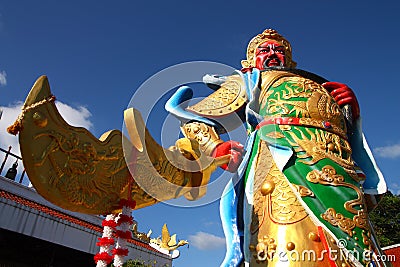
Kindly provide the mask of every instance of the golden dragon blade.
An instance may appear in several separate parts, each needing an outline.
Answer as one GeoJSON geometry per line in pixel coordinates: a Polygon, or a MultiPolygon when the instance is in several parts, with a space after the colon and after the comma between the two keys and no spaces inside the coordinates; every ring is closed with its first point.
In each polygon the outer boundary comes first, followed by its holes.
{"type": "Polygon", "coordinates": [[[224,164],[223,160],[215,161],[202,169],[198,168],[192,172],[193,164],[199,166],[198,153],[193,142],[186,140],[179,140],[180,148],[165,149],[156,143],[147,130],[139,112],[133,109],[125,110],[125,120],[132,143],[118,130],[113,130],[104,134],[98,139],[83,127],[74,127],[66,123],[58,111],[54,102],[55,98],[51,93],[47,77],[42,75],[35,83],[26,99],[22,111],[15,124],[9,127],[9,132],[16,134],[19,130],[19,140],[23,161],[28,177],[39,194],[51,202],[65,209],[90,214],[106,214],[119,211],[119,203],[122,198],[136,200],[136,209],[154,204],[160,201],[175,198],[184,195],[189,199],[195,199],[202,196],[205,192],[204,186],[208,183],[211,172],[216,168],[216,164],[224,164]]]}

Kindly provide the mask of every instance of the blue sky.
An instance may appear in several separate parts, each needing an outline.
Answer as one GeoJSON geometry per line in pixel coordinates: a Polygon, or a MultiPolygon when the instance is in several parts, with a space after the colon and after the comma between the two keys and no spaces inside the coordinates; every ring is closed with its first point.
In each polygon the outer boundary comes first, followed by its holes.
{"type": "MultiPolygon", "coordinates": [[[[392,191],[399,194],[400,186],[398,166],[400,155],[399,120],[397,116],[399,95],[398,75],[400,54],[397,48],[400,38],[397,26],[399,22],[400,4],[395,1],[384,0],[378,1],[245,1],[136,1],[120,0],[112,1],[4,1],[0,0],[0,104],[4,112],[1,126],[16,119],[18,102],[23,101],[36,78],[44,74],[48,76],[53,93],[65,106],[61,108],[74,124],[86,126],[97,136],[110,129],[122,129],[123,112],[136,89],[145,81],[159,71],[179,63],[202,60],[217,62],[237,68],[244,57],[248,41],[266,28],[274,28],[288,38],[293,47],[293,56],[299,68],[314,72],[330,80],[346,83],[356,92],[360,103],[364,129],[369,143],[392,191]]],[[[218,210],[218,200],[208,205],[186,208],[161,204],[134,212],[134,216],[139,222],[139,230],[145,232],[151,227],[154,237],[160,234],[162,225],[166,222],[171,232],[178,233],[178,238],[191,240],[190,248],[181,248],[181,257],[174,261],[174,266],[181,267],[219,266],[225,253],[222,230],[218,210]]],[[[16,138],[0,133],[0,144],[3,149],[15,143],[16,138]]],[[[156,132],[160,123],[156,119],[148,122],[151,131],[156,132]]],[[[150,88],[149,95],[154,94],[150,88]]]]}

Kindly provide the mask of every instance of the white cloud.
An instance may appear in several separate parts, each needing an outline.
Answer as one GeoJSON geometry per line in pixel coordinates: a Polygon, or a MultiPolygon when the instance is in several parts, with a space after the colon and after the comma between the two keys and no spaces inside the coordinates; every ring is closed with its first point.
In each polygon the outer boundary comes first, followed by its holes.
{"type": "Polygon", "coordinates": [[[93,126],[92,122],[90,120],[91,114],[89,110],[85,107],[83,106],[79,106],[76,108],[74,108],[68,105],[61,102],[56,102],[56,105],[60,113],[66,122],[70,124],[71,125],[78,127],[83,127],[89,130],[92,130],[93,126]]]}
{"type": "Polygon", "coordinates": [[[217,222],[213,221],[209,221],[202,223],[205,225],[203,226],[210,227],[217,227],[221,226],[221,224],[217,222]]]}
{"type": "Polygon", "coordinates": [[[7,78],[6,80],[7,75],[5,71],[0,71],[0,86],[3,86],[7,85],[7,78]]]}
{"type": "MultiPolygon", "coordinates": [[[[13,124],[17,118],[21,111],[21,108],[23,104],[21,101],[12,105],[5,107],[0,106],[3,112],[2,116],[0,120],[0,147],[6,150],[11,146],[12,147],[11,152],[19,156],[21,156],[18,139],[18,136],[13,136],[6,131],[7,127],[13,124]]],[[[89,130],[94,126],[90,120],[91,114],[87,108],[80,106],[75,108],[68,105],[60,102],[56,102],[56,105],[61,115],[62,115],[66,122],[74,126],[84,127],[89,130]]],[[[9,169],[14,161],[14,160],[8,160],[3,170],[2,176],[9,169]]],[[[22,173],[22,165],[19,161],[18,171],[18,175],[22,173]]],[[[0,153],[0,162],[2,162],[4,158],[5,153],[0,153]]]]}
{"type": "Polygon", "coordinates": [[[395,195],[400,195],[400,185],[397,183],[392,183],[388,185],[388,186],[389,191],[393,192],[391,193],[395,195]]]}
{"type": "Polygon", "coordinates": [[[202,232],[198,232],[194,235],[190,235],[189,238],[189,243],[195,247],[201,250],[210,250],[219,249],[225,246],[225,238],[216,236],[208,233],[202,232]]]}
{"type": "Polygon", "coordinates": [[[400,144],[394,144],[396,145],[391,145],[382,147],[378,147],[374,149],[373,149],[375,154],[383,158],[395,158],[400,157],[400,144]]]}
{"type": "MultiPolygon", "coordinates": [[[[18,137],[8,134],[6,130],[9,125],[13,124],[15,120],[20,112],[22,104],[23,103],[19,102],[12,106],[8,107],[0,107],[3,112],[2,117],[0,120],[0,147],[3,149],[8,150],[9,146],[11,146],[11,153],[15,154],[20,156],[20,153],[18,141],[18,137]]],[[[2,175],[4,176],[6,171],[7,171],[15,161],[15,157],[9,157],[4,167],[2,175]]],[[[18,174],[21,174],[23,168],[21,162],[17,162],[19,163],[18,170],[18,174]]],[[[5,154],[1,151],[0,156],[1,163],[3,161],[5,154]]]]}

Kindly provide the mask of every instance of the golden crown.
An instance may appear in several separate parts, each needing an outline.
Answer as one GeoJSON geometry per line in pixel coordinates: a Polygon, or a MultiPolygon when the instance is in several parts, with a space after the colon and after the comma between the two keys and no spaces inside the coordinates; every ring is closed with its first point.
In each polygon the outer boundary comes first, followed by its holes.
{"type": "Polygon", "coordinates": [[[297,63],[292,60],[292,49],[290,43],[281,35],[275,30],[271,29],[266,29],[260,34],[256,36],[249,42],[247,50],[247,59],[241,61],[243,68],[255,67],[256,50],[258,46],[267,41],[272,40],[277,42],[284,46],[285,50],[286,63],[286,67],[291,68],[296,68],[297,63]]]}

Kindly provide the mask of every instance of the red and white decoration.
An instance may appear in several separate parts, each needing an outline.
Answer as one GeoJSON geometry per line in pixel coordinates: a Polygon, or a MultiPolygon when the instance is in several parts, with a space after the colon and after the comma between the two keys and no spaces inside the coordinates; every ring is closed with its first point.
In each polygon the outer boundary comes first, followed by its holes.
{"type": "Polygon", "coordinates": [[[114,260],[113,265],[116,267],[121,267],[125,261],[124,262],[124,257],[128,255],[127,240],[132,238],[132,234],[129,228],[133,223],[133,218],[131,215],[132,211],[135,207],[136,203],[130,200],[123,199],[119,202],[122,208],[122,212],[117,215],[113,214],[107,215],[102,224],[104,228],[103,229],[103,234],[98,243],[97,244],[100,248],[100,252],[95,255],[94,259],[96,263],[96,267],[105,267],[109,264],[114,260]]]}

